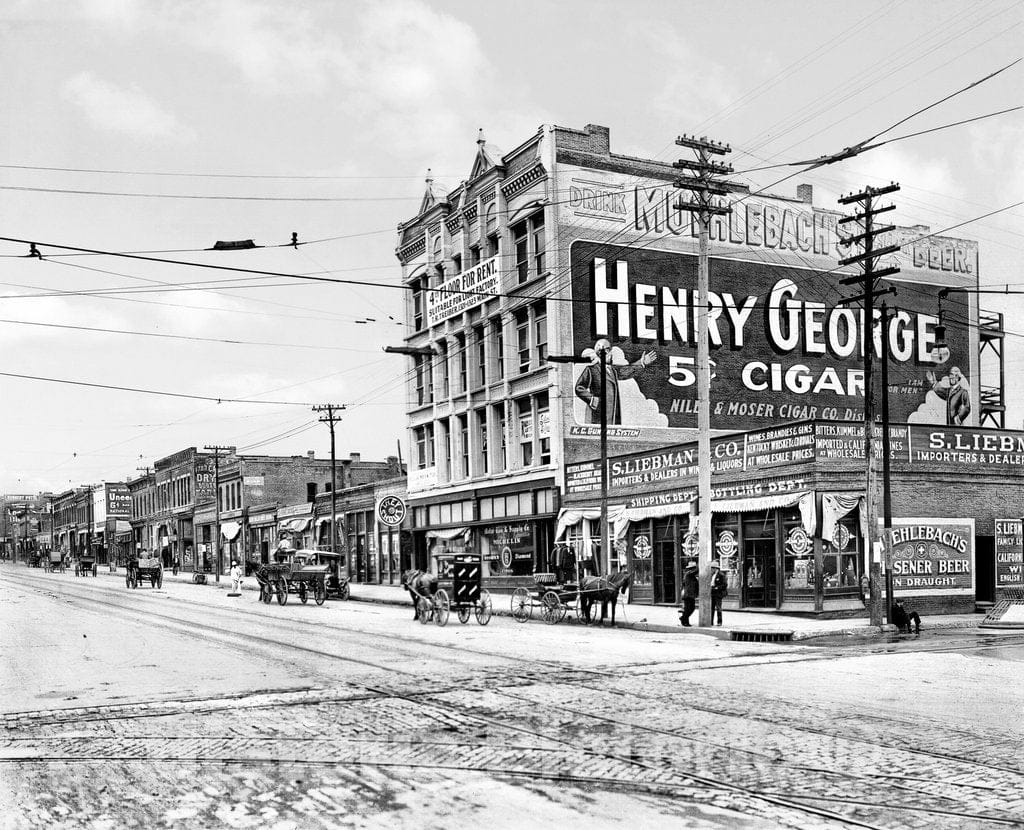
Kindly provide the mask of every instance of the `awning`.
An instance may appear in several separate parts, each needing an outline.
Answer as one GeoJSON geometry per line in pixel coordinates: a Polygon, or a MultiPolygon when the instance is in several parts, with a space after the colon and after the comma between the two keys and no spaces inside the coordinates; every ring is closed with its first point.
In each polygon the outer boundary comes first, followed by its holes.
{"type": "Polygon", "coordinates": [[[817,528],[814,491],[712,501],[710,507],[711,513],[744,512],[759,511],[790,506],[799,505],[803,528],[809,535],[813,536],[817,528]]]}
{"type": "Polygon", "coordinates": [[[131,533],[132,529],[130,521],[120,520],[116,520],[115,525],[115,532],[120,534],[121,533],[131,533]]]}
{"type": "Polygon", "coordinates": [[[308,517],[304,518],[300,517],[285,520],[279,523],[279,532],[299,533],[309,529],[312,519],[308,517]]]}
{"type": "Polygon", "coordinates": [[[233,541],[237,536],[242,526],[236,522],[230,521],[220,524],[221,535],[228,541],[233,541]]]}
{"type": "MultiPolygon", "coordinates": [[[[561,508],[556,524],[555,541],[561,540],[567,529],[580,523],[583,519],[596,520],[600,518],[601,512],[599,508],[587,508],[583,509],[567,508],[561,508]]],[[[609,505],[608,510],[609,521],[614,529],[616,538],[624,536],[629,519],[623,517],[629,512],[624,505],[609,505]]],[[[687,504],[682,504],[683,512],[687,511],[687,504]]]]}
{"type": "Polygon", "coordinates": [[[832,541],[835,533],[836,526],[841,519],[857,508],[861,508],[860,515],[860,522],[862,538],[867,538],[866,515],[863,496],[858,493],[825,493],[822,497],[822,525],[821,538],[826,541],[832,541]]]}
{"type": "Polygon", "coordinates": [[[426,536],[429,539],[452,540],[467,535],[471,529],[464,527],[457,528],[453,528],[430,530],[427,531],[426,536]]]}

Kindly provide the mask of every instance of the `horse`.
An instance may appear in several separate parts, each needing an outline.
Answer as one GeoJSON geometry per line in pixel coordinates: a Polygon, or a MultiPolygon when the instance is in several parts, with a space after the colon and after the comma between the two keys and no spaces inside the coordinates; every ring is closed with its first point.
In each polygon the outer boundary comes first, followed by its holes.
{"type": "Polygon", "coordinates": [[[419,619],[419,597],[424,596],[433,597],[438,588],[438,580],[436,576],[425,571],[413,569],[402,572],[400,585],[409,592],[414,610],[414,620],[419,619]]]}
{"type": "Polygon", "coordinates": [[[608,605],[611,604],[611,626],[615,626],[615,610],[619,593],[625,594],[630,582],[630,576],[627,569],[623,568],[604,577],[587,576],[582,579],[579,587],[581,606],[584,618],[588,624],[591,620],[591,607],[596,602],[601,602],[601,613],[600,624],[606,619],[608,605]]]}

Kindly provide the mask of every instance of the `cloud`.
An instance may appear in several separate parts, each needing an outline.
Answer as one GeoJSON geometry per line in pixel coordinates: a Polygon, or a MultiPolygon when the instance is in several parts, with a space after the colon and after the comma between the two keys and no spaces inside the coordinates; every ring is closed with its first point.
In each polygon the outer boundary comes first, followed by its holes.
{"type": "Polygon", "coordinates": [[[195,138],[194,131],[180,124],[175,116],[162,108],[138,88],[126,89],[97,77],[93,73],[85,71],[70,78],[64,85],[62,92],[64,99],[77,106],[96,129],[117,132],[142,138],[169,138],[179,141],[189,141],[195,138]]]}

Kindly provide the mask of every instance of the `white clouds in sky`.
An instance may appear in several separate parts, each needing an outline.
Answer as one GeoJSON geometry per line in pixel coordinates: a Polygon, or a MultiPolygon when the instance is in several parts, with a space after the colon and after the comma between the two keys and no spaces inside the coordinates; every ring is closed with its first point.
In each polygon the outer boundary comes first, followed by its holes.
{"type": "Polygon", "coordinates": [[[88,71],[83,71],[70,78],[63,86],[62,95],[64,99],[80,109],[92,126],[99,130],[110,131],[145,139],[163,138],[178,141],[192,141],[196,136],[191,129],[182,125],[174,115],[166,110],[139,89],[124,87],[103,79],[88,71]]]}

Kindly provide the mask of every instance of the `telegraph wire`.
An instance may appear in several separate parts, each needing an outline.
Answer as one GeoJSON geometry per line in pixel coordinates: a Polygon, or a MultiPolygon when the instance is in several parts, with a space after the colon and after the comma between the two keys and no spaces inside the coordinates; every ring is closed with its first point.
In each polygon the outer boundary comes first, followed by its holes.
{"type": "Polygon", "coordinates": [[[0,190],[24,192],[34,192],[71,195],[109,196],[131,198],[179,199],[194,200],[284,202],[312,202],[321,203],[362,202],[419,201],[422,196],[331,197],[319,197],[303,196],[291,197],[257,196],[206,195],[194,194],[172,194],[86,190],[5,185],[0,185],[0,190]]]}
{"type": "Polygon", "coordinates": [[[207,401],[219,404],[228,403],[238,403],[267,405],[309,407],[313,404],[306,402],[282,401],[271,401],[251,399],[207,396],[150,389],[97,383],[8,372],[0,372],[0,376],[18,379],[78,386],[178,398],[207,401]]]}
{"type": "MultiPolygon", "coordinates": [[[[38,166],[19,164],[0,164],[0,169],[10,169],[52,172],[67,172],[112,175],[130,175],[164,177],[235,179],[294,180],[397,180],[418,179],[421,175],[306,175],[242,174],[150,171],[43,166],[38,166]]],[[[436,178],[455,179],[459,176],[450,174],[434,174],[436,178]]]]}

